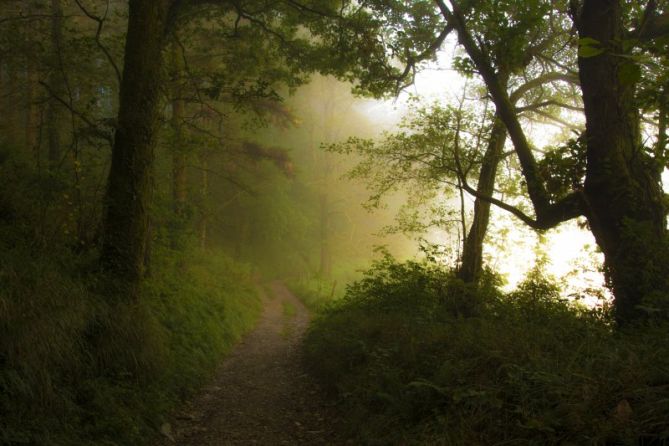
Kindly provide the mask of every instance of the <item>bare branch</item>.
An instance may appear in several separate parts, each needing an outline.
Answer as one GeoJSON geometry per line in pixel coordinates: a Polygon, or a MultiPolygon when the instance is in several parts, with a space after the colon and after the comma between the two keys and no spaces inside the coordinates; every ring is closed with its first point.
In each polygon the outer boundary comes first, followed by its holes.
{"type": "Polygon", "coordinates": [[[579,85],[579,80],[577,76],[573,74],[561,72],[549,72],[535,78],[525,83],[512,92],[509,98],[511,102],[515,104],[524,94],[533,89],[557,81],[563,81],[575,85],[579,85]]]}
{"type": "Polygon", "coordinates": [[[70,103],[62,98],[54,92],[52,88],[46,83],[42,81],[38,82],[44,87],[51,96],[69,110],[72,114],[80,119],[89,126],[94,134],[102,139],[103,139],[111,144],[113,143],[113,136],[110,132],[106,132],[100,129],[98,124],[95,123],[91,120],[83,113],[79,111],[72,107],[70,103]]]}
{"type": "Polygon", "coordinates": [[[558,101],[554,100],[548,100],[544,101],[530,104],[524,106],[516,107],[516,112],[521,113],[524,111],[531,111],[535,112],[542,108],[551,106],[555,106],[569,110],[578,112],[582,112],[584,111],[583,107],[580,107],[562,103],[558,101]]]}
{"type": "Polygon", "coordinates": [[[82,4],[80,0],[75,0],[75,2],[82,12],[90,19],[98,23],[95,37],[95,41],[97,45],[104,54],[110,64],[113,68],[115,72],[118,83],[121,84],[122,77],[121,72],[113,57],[107,47],[100,40],[101,35],[110,7],[110,1],[108,0],[107,1],[106,7],[104,15],[100,17],[88,11],[82,4]]]}
{"type": "Polygon", "coordinates": [[[549,113],[543,111],[539,109],[534,109],[530,112],[537,114],[546,118],[552,121],[560,126],[580,133],[583,129],[581,126],[575,125],[559,118],[549,113]]]}

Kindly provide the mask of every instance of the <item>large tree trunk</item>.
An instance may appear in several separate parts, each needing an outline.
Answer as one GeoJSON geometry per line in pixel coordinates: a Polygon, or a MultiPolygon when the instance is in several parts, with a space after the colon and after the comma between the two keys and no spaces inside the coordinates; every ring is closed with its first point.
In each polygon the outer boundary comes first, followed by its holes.
{"type": "Polygon", "coordinates": [[[123,75],[120,87],[120,103],[106,197],[106,213],[103,223],[103,244],[101,254],[101,265],[119,285],[119,291],[131,298],[136,298],[140,280],[143,274],[148,222],[151,171],[160,93],[162,62],[162,51],[170,0],[130,0],[128,30],[126,41],[123,75]]]}
{"type": "Polygon", "coordinates": [[[635,85],[619,74],[628,60],[617,55],[623,52],[621,46],[624,36],[622,24],[622,8],[619,0],[585,0],[579,23],[580,38],[590,37],[601,43],[607,50],[601,55],[579,59],[579,69],[586,116],[587,156],[587,171],[585,185],[589,224],[598,244],[604,253],[606,273],[615,297],[615,314],[620,323],[643,317],[638,306],[654,294],[667,292],[667,263],[662,251],[666,243],[666,217],[658,169],[653,165],[653,161],[643,150],[639,135],[639,118],[634,99],[635,85]]]}
{"type": "MultiPolygon", "coordinates": [[[[478,280],[482,271],[482,255],[483,243],[488,227],[491,205],[489,201],[476,197],[474,205],[474,213],[471,225],[463,246],[463,252],[460,267],[458,271],[458,277],[467,283],[472,283],[478,280]]],[[[501,158],[507,135],[504,123],[496,116],[493,125],[487,147],[482,162],[477,187],[477,192],[484,196],[493,196],[497,169],[501,158]]]]}

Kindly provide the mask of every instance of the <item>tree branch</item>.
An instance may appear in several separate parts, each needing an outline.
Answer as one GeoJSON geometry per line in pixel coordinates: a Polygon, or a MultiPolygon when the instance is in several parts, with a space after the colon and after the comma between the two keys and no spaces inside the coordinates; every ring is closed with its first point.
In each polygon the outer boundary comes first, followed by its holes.
{"type": "Polygon", "coordinates": [[[638,28],[631,33],[632,37],[636,38],[642,41],[646,41],[669,35],[669,13],[661,14],[657,14],[657,0],[649,0],[638,28]]]}
{"type": "Polygon", "coordinates": [[[539,109],[534,109],[530,112],[537,114],[546,118],[561,126],[566,128],[578,132],[582,132],[583,128],[563,120],[549,113],[547,113],[539,109]]]}
{"type": "MultiPolygon", "coordinates": [[[[506,126],[521,165],[521,169],[526,182],[528,193],[537,216],[534,220],[518,209],[492,197],[481,196],[478,198],[484,199],[510,212],[530,226],[536,229],[545,229],[553,227],[561,222],[584,214],[586,207],[582,194],[579,190],[552,204],[545,187],[530,146],[511,101],[487,57],[480,48],[468,30],[458,2],[451,0],[452,12],[446,5],[443,0],[435,0],[446,20],[454,26],[458,33],[460,42],[482,76],[496,106],[497,113],[506,126]]],[[[474,191],[473,196],[479,195],[470,186],[468,192],[474,191]]],[[[463,188],[465,183],[463,178],[463,188]]]]}
{"type": "Polygon", "coordinates": [[[110,133],[100,129],[99,126],[92,121],[83,113],[79,111],[72,107],[70,103],[59,96],[53,90],[48,84],[43,81],[39,81],[39,84],[43,86],[51,96],[69,110],[72,114],[80,119],[91,128],[93,134],[94,134],[100,138],[103,139],[111,144],[113,143],[113,135],[110,133]]]}
{"type": "Polygon", "coordinates": [[[482,76],[496,106],[497,112],[500,118],[505,124],[521,165],[521,169],[526,180],[529,196],[538,214],[549,206],[550,200],[545,188],[529,143],[523,130],[507,93],[503,88],[492,66],[487,57],[481,50],[467,28],[457,2],[451,1],[454,12],[450,13],[443,0],[436,0],[442,10],[447,12],[445,18],[457,28],[460,41],[482,76]]]}
{"type": "Polygon", "coordinates": [[[529,81],[520,86],[509,95],[510,102],[515,104],[524,94],[533,89],[557,81],[563,81],[575,85],[579,85],[579,80],[577,75],[561,72],[548,72],[529,81]]]}
{"type": "Polygon", "coordinates": [[[94,20],[98,24],[95,37],[95,41],[97,45],[104,54],[108,61],[114,69],[118,83],[120,85],[122,78],[121,72],[113,57],[110,52],[101,41],[100,38],[104,24],[107,18],[109,11],[110,4],[108,0],[104,15],[105,16],[100,17],[91,13],[81,4],[80,0],[75,0],[75,2],[79,8],[89,19],[94,20]]]}
{"type": "Polygon", "coordinates": [[[536,111],[539,109],[550,106],[555,106],[569,110],[580,112],[584,111],[583,107],[580,107],[562,103],[558,101],[554,100],[546,100],[546,101],[529,104],[525,106],[516,107],[516,112],[521,113],[524,111],[536,111]]]}
{"type": "Polygon", "coordinates": [[[432,56],[441,47],[447,36],[455,29],[449,22],[443,29],[432,44],[424,51],[416,56],[409,56],[407,59],[406,65],[403,72],[396,78],[396,91],[399,92],[413,82],[403,85],[400,84],[408,77],[410,73],[414,72],[417,64],[432,56]]]}

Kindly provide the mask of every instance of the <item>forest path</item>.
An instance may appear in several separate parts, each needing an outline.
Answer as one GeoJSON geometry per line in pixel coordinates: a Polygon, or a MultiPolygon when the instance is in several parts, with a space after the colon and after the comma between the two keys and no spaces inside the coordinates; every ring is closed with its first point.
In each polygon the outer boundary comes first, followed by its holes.
{"type": "Polygon", "coordinates": [[[318,387],[304,370],[301,354],[301,343],[309,321],[309,311],[280,281],[269,283],[270,296],[263,296],[264,308],[257,327],[243,339],[223,362],[212,383],[178,412],[170,425],[163,428],[164,437],[159,445],[207,446],[230,445],[341,445],[350,444],[337,432],[338,421],[318,387]]]}

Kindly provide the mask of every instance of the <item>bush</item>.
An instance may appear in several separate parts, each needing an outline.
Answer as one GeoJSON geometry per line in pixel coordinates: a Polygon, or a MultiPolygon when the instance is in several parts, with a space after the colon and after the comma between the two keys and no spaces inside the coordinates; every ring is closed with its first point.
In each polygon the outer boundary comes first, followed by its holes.
{"type": "Polygon", "coordinates": [[[659,325],[614,332],[601,312],[591,311],[556,299],[554,285],[536,275],[507,296],[495,289],[493,279],[478,287],[462,284],[451,273],[429,264],[407,263],[399,264],[386,260],[372,269],[364,279],[348,288],[346,297],[316,319],[308,334],[305,349],[309,368],[339,400],[352,430],[364,444],[423,444],[468,445],[512,444],[532,445],[633,444],[669,441],[669,327],[659,325]]]}

